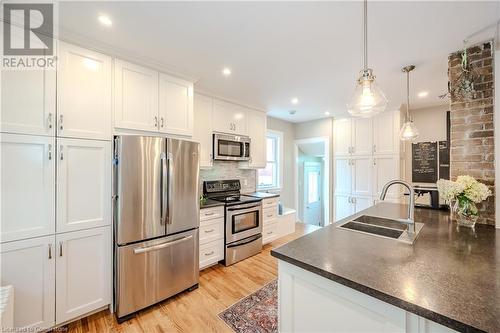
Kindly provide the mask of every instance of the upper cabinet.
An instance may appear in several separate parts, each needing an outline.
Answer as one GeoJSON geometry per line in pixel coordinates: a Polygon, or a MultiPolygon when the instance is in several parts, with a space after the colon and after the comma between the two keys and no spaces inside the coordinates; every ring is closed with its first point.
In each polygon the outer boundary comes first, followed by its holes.
{"type": "Polygon", "coordinates": [[[112,97],[111,74],[111,57],[72,45],[60,41],[59,50],[57,80],[57,135],[63,137],[111,140],[111,113],[112,97]]]}
{"type": "Polygon", "coordinates": [[[213,133],[212,121],[213,107],[213,98],[199,94],[194,94],[194,121],[193,140],[200,142],[200,168],[210,168],[213,164],[213,151],[212,147],[213,133]]]}
{"type": "Polygon", "coordinates": [[[349,155],[351,152],[351,138],[352,132],[351,128],[352,126],[352,122],[350,118],[341,119],[335,120],[334,125],[334,134],[333,132],[334,140],[334,151],[335,155],[349,155]]]}
{"type": "Polygon", "coordinates": [[[395,112],[384,112],[375,118],[373,122],[373,151],[376,155],[383,154],[390,154],[396,152],[400,143],[399,142],[399,113],[395,112]]]}
{"type": "Polygon", "coordinates": [[[351,150],[352,155],[368,155],[372,153],[372,118],[352,118],[352,129],[351,150]]]}
{"type": "Polygon", "coordinates": [[[160,132],[180,135],[193,136],[193,86],[191,82],[179,79],[160,73],[159,80],[159,128],[160,132]]]}
{"type": "Polygon", "coordinates": [[[251,139],[250,150],[250,159],[245,166],[252,168],[265,168],[267,163],[266,148],[266,140],[267,120],[266,113],[252,110],[247,111],[247,118],[248,134],[251,139]]]}
{"type": "Polygon", "coordinates": [[[147,131],[158,131],[159,126],[158,111],[158,72],[150,69],[123,61],[116,59],[114,70],[115,75],[114,90],[115,107],[114,114],[114,126],[118,128],[147,131]]]}
{"type": "Polygon", "coordinates": [[[247,135],[247,110],[241,106],[220,100],[214,98],[213,107],[213,130],[218,132],[236,134],[247,135]]]}

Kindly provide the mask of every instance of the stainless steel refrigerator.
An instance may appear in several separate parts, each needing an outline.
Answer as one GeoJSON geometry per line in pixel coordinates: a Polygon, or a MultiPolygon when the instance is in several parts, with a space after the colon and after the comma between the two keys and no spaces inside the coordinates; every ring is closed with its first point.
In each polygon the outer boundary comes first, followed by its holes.
{"type": "Polygon", "coordinates": [[[199,143],[166,138],[124,135],[115,137],[114,158],[114,238],[115,242],[114,261],[114,297],[117,317],[121,320],[139,310],[187,289],[196,288],[199,280],[199,237],[198,233],[199,221],[199,143]]]}

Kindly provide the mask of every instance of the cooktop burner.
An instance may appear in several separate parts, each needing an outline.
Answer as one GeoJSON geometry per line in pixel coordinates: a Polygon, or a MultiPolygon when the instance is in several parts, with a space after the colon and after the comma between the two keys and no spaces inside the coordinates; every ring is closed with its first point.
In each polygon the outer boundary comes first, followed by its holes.
{"type": "Polygon", "coordinates": [[[241,185],[239,180],[222,180],[220,181],[204,181],[203,191],[208,198],[221,202],[225,202],[226,206],[235,205],[254,202],[259,202],[263,199],[259,198],[240,194],[241,185]]]}

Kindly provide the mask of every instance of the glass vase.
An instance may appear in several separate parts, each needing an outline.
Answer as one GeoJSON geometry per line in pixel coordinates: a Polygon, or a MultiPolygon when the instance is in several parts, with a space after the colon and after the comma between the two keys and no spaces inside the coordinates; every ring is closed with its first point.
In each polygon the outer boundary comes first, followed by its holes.
{"type": "Polygon", "coordinates": [[[478,217],[478,211],[475,203],[469,200],[453,200],[450,205],[452,214],[452,219],[456,221],[458,225],[467,227],[472,228],[474,227],[477,221],[478,217]]]}

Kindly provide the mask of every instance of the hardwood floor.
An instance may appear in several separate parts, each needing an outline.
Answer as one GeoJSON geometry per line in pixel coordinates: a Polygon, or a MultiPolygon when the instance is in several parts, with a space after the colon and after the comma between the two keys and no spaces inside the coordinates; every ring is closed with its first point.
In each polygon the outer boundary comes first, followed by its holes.
{"type": "Polygon", "coordinates": [[[292,234],[279,239],[265,246],[261,253],[231,266],[225,267],[220,264],[206,269],[200,272],[200,281],[198,290],[190,292],[184,292],[165,301],[142,311],[134,318],[121,324],[117,323],[113,314],[106,310],[74,322],[66,326],[69,332],[129,332],[133,333],[166,332],[233,332],[226,324],[218,318],[218,314],[242,298],[252,293],[277,277],[277,260],[269,254],[271,249],[279,246],[303,235],[318,229],[318,227],[300,223],[296,223],[296,231],[292,234]]]}

